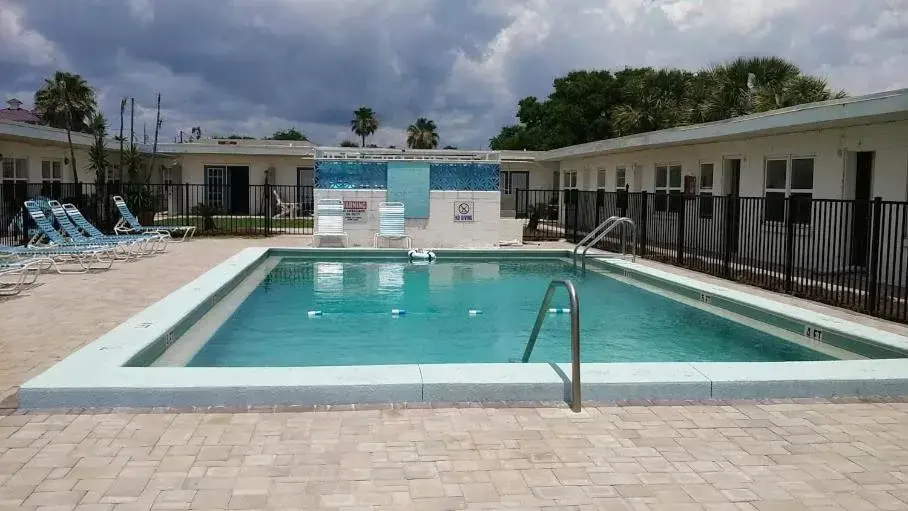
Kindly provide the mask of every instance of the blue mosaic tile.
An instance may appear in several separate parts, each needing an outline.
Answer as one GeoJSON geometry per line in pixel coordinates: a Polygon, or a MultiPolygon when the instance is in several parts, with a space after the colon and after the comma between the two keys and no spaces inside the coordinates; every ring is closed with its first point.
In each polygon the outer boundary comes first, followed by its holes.
{"type": "Polygon", "coordinates": [[[500,164],[494,163],[433,163],[430,167],[430,189],[448,191],[499,191],[499,178],[500,164]]]}
{"type": "Polygon", "coordinates": [[[313,180],[315,189],[387,189],[387,162],[359,161],[317,160],[314,166],[313,180]]]}

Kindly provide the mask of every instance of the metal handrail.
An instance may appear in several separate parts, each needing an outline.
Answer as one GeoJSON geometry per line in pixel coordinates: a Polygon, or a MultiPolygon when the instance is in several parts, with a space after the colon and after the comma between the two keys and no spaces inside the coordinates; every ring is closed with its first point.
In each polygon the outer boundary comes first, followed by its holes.
{"type": "MultiPolygon", "coordinates": [[[[623,216],[614,222],[591,242],[586,246],[581,254],[581,266],[582,272],[585,272],[586,260],[586,253],[591,247],[600,241],[613,230],[619,226],[629,225],[633,233],[632,252],[632,262],[636,261],[636,253],[637,239],[636,226],[632,219],[623,216]]],[[[627,233],[625,229],[622,229],[622,254],[626,253],[627,241],[627,233]]]]}
{"type": "Polygon", "coordinates": [[[537,315],[536,321],[522,357],[522,362],[527,364],[541,329],[542,324],[548,313],[549,305],[555,289],[559,286],[563,286],[567,289],[569,296],[571,323],[571,367],[572,371],[571,380],[571,409],[575,412],[579,412],[581,408],[580,348],[579,302],[575,288],[570,280],[551,280],[537,315]]]}
{"type": "Polygon", "coordinates": [[[608,226],[613,222],[618,220],[622,217],[615,216],[611,216],[596,226],[593,230],[577,243],[573,251],[572,260],[573,258],[573,268],[576,269],[577,261],[577,252],[585,243],[597,235],[600,230],[608,226]]]}

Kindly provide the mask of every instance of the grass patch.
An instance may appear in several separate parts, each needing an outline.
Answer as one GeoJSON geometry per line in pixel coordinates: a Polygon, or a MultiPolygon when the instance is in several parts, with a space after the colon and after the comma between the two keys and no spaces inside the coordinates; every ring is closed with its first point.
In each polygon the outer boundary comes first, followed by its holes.
{"type": "MultiPolygon", "coordinates": [[[[267,219],[263,217],[243,217],[217,216],[212,218],[217,231],[225,231],[246,232],[264,230],[268,224],[271,229],[311,229],[313,225],[312,218],[291,218],[267,219]]],[[[167,227],[194,225],[200,232],[204,230],[204,218],[197,216],[181,216],[156,220],[155,225],[167,227]]]]}

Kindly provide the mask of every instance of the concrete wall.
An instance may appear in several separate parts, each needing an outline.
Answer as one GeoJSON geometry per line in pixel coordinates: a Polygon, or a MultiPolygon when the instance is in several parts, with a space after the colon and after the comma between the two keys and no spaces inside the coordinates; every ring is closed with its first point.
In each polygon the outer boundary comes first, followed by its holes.
{"type": "MultiPolygon", "coordinates": [[[[411,237],[413,247],[438,248],[463,248],[492,246],[503,240],[521,239],[522,221],[500,219],[500,192],[458,192],[430,191],[430,217],[426,219],[412,219],[406,221],[407,232],[411,237]],[[474,222],[454,222],[455,205],[463,201],[471,201],[474,207],[474,222]]],[[[374,233],[378,232],[379,218],[379,203],[386,199],[385,190],[340,190],[318,189],[314,191],[316,204],[322,199],[335,199],[349,201],[367,201],[367,209],[362,223],[345,222],[345,230],[348,234],[349,246],[373,246],[374,233]]],[[[381,246],[404,247],[405,241],[380,240],[381,246]]]]}

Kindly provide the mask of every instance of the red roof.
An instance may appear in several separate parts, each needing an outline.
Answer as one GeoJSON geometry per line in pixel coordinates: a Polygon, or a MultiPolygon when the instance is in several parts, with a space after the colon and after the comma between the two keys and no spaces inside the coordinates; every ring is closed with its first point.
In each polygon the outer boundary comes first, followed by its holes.
{"type": "Polygon", "coordinates": [[[15,98],[13,98],[7,101],[9,108],[0,109],[0,121],[11,121],[37,124],[41,120],[34,113],[26,109],[21,108],[21,102],[15,98]]]}
{"type": "Polygon", "coordinates": [[[40,120],[37,115],[28,110],[20,108],[16,109],[4,108],[6,109],[0,109],[0,121],[11,121],[29,123],[37,124],[40,120]]]}

